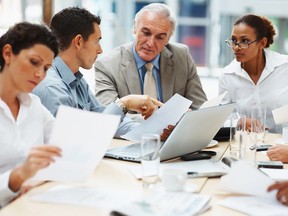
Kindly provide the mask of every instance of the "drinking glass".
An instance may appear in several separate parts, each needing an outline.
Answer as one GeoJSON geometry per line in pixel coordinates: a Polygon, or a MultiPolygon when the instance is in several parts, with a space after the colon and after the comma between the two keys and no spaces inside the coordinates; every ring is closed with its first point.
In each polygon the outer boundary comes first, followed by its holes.
{"type": "Polygon", "coordinates": [[[159,134],[144,134],[141,138],[141,152],[142,178],[143,186],[144,188],[148,188],[152,187],[158,182],[159,178],[160,157],[160,138],[159,134]]]}
{"type": "Polygon", "coordinates": [[[233,157],[241,159],[243,153],[243,149],[245,144],[246,132],[246,115],[242,114],[237,114],[235,117],[235,113],[234,115],[234,119],[236,118],[236,126],[235,124],[234,130],[234,134],[233,138],[230,142],[230,153],[233,157]]]}
{"type": "Polygon", "coordinates": [[[254,142],[255,146],[263,144],[265,136],[265,132],[266,116],[266,107],[264,106],[255,106],[251,108],[251,134],[252,142],[254,142]]]}

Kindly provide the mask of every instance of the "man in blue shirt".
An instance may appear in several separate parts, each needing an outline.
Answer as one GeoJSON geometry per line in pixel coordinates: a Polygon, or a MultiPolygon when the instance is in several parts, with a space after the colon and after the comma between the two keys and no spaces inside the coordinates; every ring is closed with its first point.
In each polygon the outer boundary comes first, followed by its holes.
{"type": "Polygon", "coordinates": [[[102,106],[97,100],[93,94],[89,89],[87,82],[83,78],[79,68],[90,69],[97,58],[98,54],[103,53],[99,42],[101,38],[101,31],[99,26],[101,21],[99,17],[92,14],[85,9],[74,7],[63,9],[52,18],[50,25],[58,40],[60,49],[59,54],[54,60],[51,68],[48,72],[44,80],[34,89],[33,93],[39,96],[42,102],[51,112],[55,116],[60,105],[64,105],[86,110],[105,113],[121,115],[121,123],[115,135],[116,138],[126,133],[139,124],[124,116],[128,110],[141,112],[145,119],[149,117],[157,106],[161,106],[160,102],[147,96],[139,95],[130,95],[117,100],[106,107],[102,106]]]}

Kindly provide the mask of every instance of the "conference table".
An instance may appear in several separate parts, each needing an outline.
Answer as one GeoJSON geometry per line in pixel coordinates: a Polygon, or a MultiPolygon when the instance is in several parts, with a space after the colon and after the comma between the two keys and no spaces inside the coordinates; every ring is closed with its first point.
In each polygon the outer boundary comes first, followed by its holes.
{"type": "MultiPolygon", "coordinates": [[[[99,208],[85,207],[77,205],[72,205],[56,204],[31,201],[31,197],[36,194],[39,194],[60,184],[56,182],[48,182],[33,189],[27,193],[0,210],[0,216],[18,216],[16,215],[27,216],[37,215],[41,216],[62,215],[76,216],[83,215],[87,216],[91,215],[104,216],[109,215],[114,206],[107,208],[99,208]]],[[[138,180],[127,170],[127,166],[137,166],[137,163],[104,158],[97,167],[91,177],[86,182],[79,184],[72,184],[72,186],[81,186],[94,188],[101,190],[126,190],[135,193],[143,193],[142,181],[138,180]]],[[[221,206],[217,203],[232,194],[219,193],[216,189],[216,185],[220,182],[219,178],[208,178],[191,178],[187,179],[187,183],[192,183],[197,185],[198,190],[196,193],[212,195],[210,202],[211,208],[202,214],[204,216],[226,215],[233,216],[237,216],[246,215],[241,213],[221,206]]],[[[207,149],[218,152],[214,159],[219,160],[224,156],[229,156],[229,141],[225,142],[219,142],[217,146],[207,149]]],[[[120,146],[130,144],[131,142],[125,140],[113,139],[110,147],[120,146]]],[[[281,136],[277,134],[267,134],[265,138],[265,142],[273,144],[276,139],[281,136]]],[[[261,160],[269,160],[264,154],[260,154],[261,160]]]]}

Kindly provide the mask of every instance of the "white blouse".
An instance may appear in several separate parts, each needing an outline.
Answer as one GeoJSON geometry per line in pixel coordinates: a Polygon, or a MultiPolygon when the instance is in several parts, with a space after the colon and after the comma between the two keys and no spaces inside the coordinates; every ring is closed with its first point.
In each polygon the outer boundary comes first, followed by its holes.
{"type": "Polygon", "coordinates": [[[256,85],[253,82],[246,71],[241,67],[241,63],[234,60],[227,66],[224,68],[224,72],[219,80],[219,94],[228,91],[228,93],[222,103],[237,102],[237,111],[249,115],[250,107],[257,105],[266,105],[266,127],[268,127],[270,132],[274,132],[281,133],[281,125],[276,126],[272,114],[272,110],[288,104],[288,56],[279,54],[279,53],[269,50],[265,50],[266,63],[259,80],[256,85]]]}
{"type": "Polygon", "coordinates": [[[45,144],[50,136],[54,123],[54,118],[50,112],[42,105],[40,99],[36,96],[32,94],[22,94],[18,96],[20,103],[20,108],[16,122],[7,104],[0,98],[0,134],[1,132],[0,141],[0,207],[6,204],[18,194],[12,192],[9,188],[9,179],[12,169],[23,162],[28,155],[29,151],[33,146],[45,144]]]}

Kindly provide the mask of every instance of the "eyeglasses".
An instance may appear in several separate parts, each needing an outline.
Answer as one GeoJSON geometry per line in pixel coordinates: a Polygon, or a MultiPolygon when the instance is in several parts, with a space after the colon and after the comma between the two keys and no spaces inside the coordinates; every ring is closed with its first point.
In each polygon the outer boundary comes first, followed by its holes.
{"type": "Polygon", "coordinates": [[[225,42],[227,45],[228,46],[233,48],[236,47],[237,44],[239,47],[239,48],[244,49],[248,48],[249,46],[250,45],[255,42],[259,40],[257,38],[256,40],[249,42],[250,41],[241,42],[237,42],[233,40],[230,38],[228,39],[226,39],[225,42]]]}

